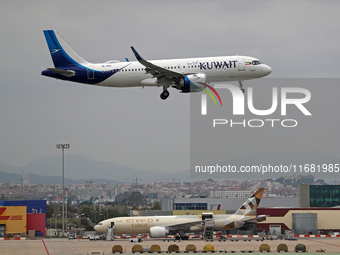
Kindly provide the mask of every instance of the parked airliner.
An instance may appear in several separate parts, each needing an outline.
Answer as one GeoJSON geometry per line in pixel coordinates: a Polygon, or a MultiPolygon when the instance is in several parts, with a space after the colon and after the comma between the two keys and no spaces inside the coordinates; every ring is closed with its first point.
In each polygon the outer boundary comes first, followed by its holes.
{"type": "Polygon", "coordinates": [[[213,231],[220,231],[243,227],[252,223],[261,222],[266,220],[266,215],[257,215],[256,211],[259,205],[265,189],[260,187],[251,197],[247,199],[239,209],[233,214],[228,214],[214,215],[211,213],[203,213],[199,215],[161,216],[152,216],[122,217],[112,218],[99,222],[94,228],[95,230],[103,233],[122,234],[128,234],[132,235],[143,234],[150,234],[151,237],[160,238],[164,237],[169,234],[179,234],[185,237],[185,233],[194,232],[203,232],[206,238],[211,238],[213,231]]]}
{"type": "Polygon", "coordinates": [[[243,93],[246,91],[243,88],[243,81],[263,77],[268,75],[273,71],[270,67],[262,63],[256,58],[245,56],[227,56],[174,59],[147,61],[132,47],[131,48],[137,60],[122,62],[115,60],[95,64],[88,62],[78,55],[62,37],[54,30],[43,30],[54,65],[54,68],[49,68],[41,72],[42,75],[58,79],[93,85],[111,87],[141,87],[150,86],[163,87],[163,91],[160,96],[164,101],[169,95],[168,88],[172,87],[177,89],[184,93],[200,91],[210,83],[219,82],[238,81],[239,86],[243,93]]]}

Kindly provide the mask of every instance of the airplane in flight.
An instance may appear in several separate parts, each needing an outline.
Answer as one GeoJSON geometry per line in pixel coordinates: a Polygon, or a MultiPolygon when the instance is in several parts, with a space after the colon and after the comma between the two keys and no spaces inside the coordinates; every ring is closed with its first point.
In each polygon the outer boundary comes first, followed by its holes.
{"type": "Polygon", "coordinates": [[[138,61],[128,61],[121,62],[117,60],[113,60],[102,63],[91,63],[85,60],[77,54],[65,40],[54,30],[43,30],[54,65],[54,67],[42,71],[41,75],[58,79],[75,82],[93,85],[109,87],[144,87],[148,86],[159,87],[163,87],[163,91],[160,96],[163,100],[168,99],[169,93],[168,88],[172,87],[177,89],[184,93],[197,92],[210,86],[208,83],[234,81],[238,81],[239,86],[244,94],[243,81],[259,78],[269,75],[273,70],[267,65],[262,63],[256,58],[245,56],[228,56],[174,59],[158,60],[149,61],[144,59],[132,46],[131,48],[137,60],[138,61]]]}
{"type": "Polygon", "coordinates": [[[157,238],[162,238],[169,234],[178,234],[182,237],[184,237],[185,233],[196,232],[203,232],[203,237],[207,239],[212,239],[214,231],[223,231],[242,227],[253,223],[265,221],[266,219],[266,215],[257,215],[256,211],[259,205],[265,189],[260,187],[251,197],[247,199],[237,211],[233,214],[228,214],[214,215],[211,213],[202,213],[201,215],[159,216],[151,216],[121,217],[111,218],[100,222],[93,228],[97,231],[102,233],[123,234],[129,234],[133,235],[144,234],[148,234],[152,237],[157,238]]]}

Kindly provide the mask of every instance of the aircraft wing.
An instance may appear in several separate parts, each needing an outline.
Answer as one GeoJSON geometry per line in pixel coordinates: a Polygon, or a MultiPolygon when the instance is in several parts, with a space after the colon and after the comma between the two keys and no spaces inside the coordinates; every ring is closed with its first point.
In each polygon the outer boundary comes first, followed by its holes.
{"type": "Polygon", "coordinates": [[[146,60],[131,46],[131,48],[138,61],[139,62],[146,67],[146,72],[151,74],[158,79],[162,79],[163,78],[168,79],[172,81],[177,81],[183,78],[184,74],[182,73],[171,70],[166,69],[162,67],[155,65],[152,63],[146,60]]]}
{"type": "Polygon", "coordinates": [[[166,226],[167,229],[170,230],[177,230],[182,229],[186,230],[189,229],[194,226],[199,225],[203,222],[202,221],[201,219],[196,221],[191,222],[176,224],[166,226]]]}
{"type": "MultiPolygon", "coordinates": [[[[232,229],[228,227],[233,226],[232,228],[233,228],[238,225],[240,226],[244,226],[252,223],[261,222],[266,220],[266,215],[260,215],[256,217],[247,217],[239,218],[234,221],[227,222],[225,227],[227,227],[224,229],[232,229]]],[[[202,224],[202,220],[199,220],[191,222],[177,224],[169,225],[165,227],[169,230],[177,230],[181,229],[186,230],[190,230],[190,228],[194,226],[200,225],[202,224]]]]}

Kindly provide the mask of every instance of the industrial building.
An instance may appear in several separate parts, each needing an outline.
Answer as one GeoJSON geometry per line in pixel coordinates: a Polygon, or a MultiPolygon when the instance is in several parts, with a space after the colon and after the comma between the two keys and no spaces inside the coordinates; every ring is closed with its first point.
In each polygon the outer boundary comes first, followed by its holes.
{"type": "Polygon", "coordinates": [[[299,187],[299,206],[302,207],[329,207],[340,206],[340,185],[316,185],[304,184],[300,184],[299,187]]]}
{"type": "Polygon", "coordinates": [[[19,200],[17,201],[0,201],[0,236],[4,236],[7,234],[20,234],[25,233],[27,234],[29,230],[35,230],[36,236],[45,236],[45,232],[46,212],[46,200],[19,200]]]}
{"type": "Polygon", "coordinates": [[[240,197],[247,198],[251,196],[253,192],[250,190],[223,190],[221,191],[210,191],[210,197],[213,198],[218,198],[235,197],[240,197]]]}
{"type": "Polygon", "coordinates": [[[316,207],[304,208],[265,208],[261,207],[257,209],[257,215],[267,215],[266,221],[257,224],[257,231],[260,232],[264,231],[276,234],[284,234],[286,230],[293,230],[295,234],[327,234],[333,232],[340,232],[340,208],[320,208],[316,207]]]}
{"type": "MultiPolygon", "coordinates": [[[[184,198],[164,198],[160,200],[162,210],[166,211],[179,210],[214,210],[235,211],[242,205],[247,198],[241,197],[235,197],[213,198],[184,198]]],[[[298,197],[262,197],[260,205],[262,207],[298,207],[298,197]]]]}

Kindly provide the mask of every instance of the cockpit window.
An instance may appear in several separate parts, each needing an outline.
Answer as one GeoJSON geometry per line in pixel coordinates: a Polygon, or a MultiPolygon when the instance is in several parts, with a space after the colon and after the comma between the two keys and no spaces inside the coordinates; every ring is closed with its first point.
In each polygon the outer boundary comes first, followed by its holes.
{"type": "Polygon", "coordinates": [[[98,225],[102,225],[102,223],[98,223],[98,225]]]}
{"type": "Polygon", "coordinates": [[[257,60],[253,60],[255,61],[252,61],[252,65],[257,65],[261,64],[261,62],[257,60]]]}

